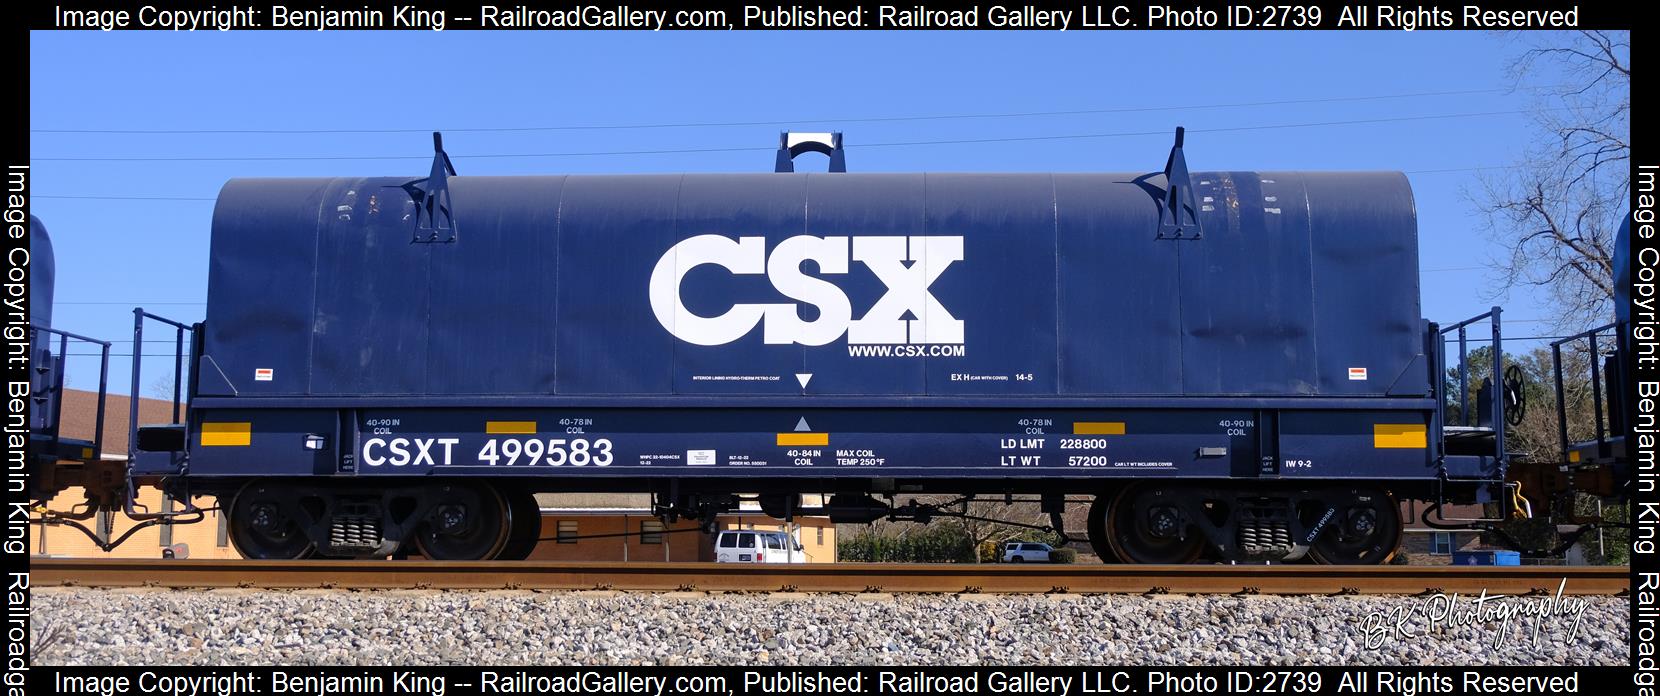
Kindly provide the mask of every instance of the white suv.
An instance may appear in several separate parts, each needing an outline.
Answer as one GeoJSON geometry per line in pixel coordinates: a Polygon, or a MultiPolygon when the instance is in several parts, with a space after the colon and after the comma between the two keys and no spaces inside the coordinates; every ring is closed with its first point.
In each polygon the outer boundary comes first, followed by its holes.
{"type": "Polygon", "coordinates": [[[1050,554],[1054,550],[1050,545],[1042,543],[1024,542],[1009,542],[1004,545],[1000,561],[1017,563],[1026,562],[1051,562],[1050,554]]]}
{"type": "Polygon", "coordinates": [[[725,530],[719,533],[715,542],[715,558],[718,563],[806,563],[807,559],[803,548],[789,533],[774,531],[725,530]]]}

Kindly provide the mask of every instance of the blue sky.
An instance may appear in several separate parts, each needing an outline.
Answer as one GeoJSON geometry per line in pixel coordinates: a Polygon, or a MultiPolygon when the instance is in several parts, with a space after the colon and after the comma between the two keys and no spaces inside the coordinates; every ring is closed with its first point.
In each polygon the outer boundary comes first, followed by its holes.
{"type": "MultiPolygon", "coordinates": [[[[461,174],[770,171],[778,130],[843,130],[852,171],[1151,171],[1162,167],[1175,125],[1188,126],[1188,161],[1193,169],[1403,170],[1410,175],[1418,205],[1424,315],[1441,322],[1461,319],[1494,305],[1491,275],[1473,268],[1495,255],[1466,196],[1483,172],[1441,170],[1510,165],[1536,135],[1527,115],[1509,114],[1214,132],[1209,129],[1519,111],[1532,104],[1531,94],[1496,91],[1514,85],[1505,67],[1520,48],[1494,33],[1417,31],[1281,33],[749,32],[712,33],[324,32],[37,32],[31,36],[30,95],[35,214],[51,229],[58,260],[56,326],[123,342],[130,338],[132,305],[190,322],[203,316],[212,201],[62,198],[68,196],[211,199],[229,177],[259,176],[425,175],[431,140],[422,130],[447,129],[445,144],[461,174]],[[44,133],[42,129],[224,130],[229,129],[415,129],[405,133],[203,134],[44,133]],[[778,121],[740,126],[463,133],[455,129],[606,124],[719,123],[778,121]],[[858,147],[866,143],[1145,132],[1157,135],[952,145],[858,147]],[[413,158],[259,161],[65,161],[52,158],[145,157],[336,157],[375,155],[413,158]],[[1140,110],[1036,117],[837,122],[843,119],[1113,109],[1140,110]],[[481,159],[478,154],[596,152],[745,147],[755,151],[481,159]]],[[[1521,291],[1497,298],[1514,321],[1548,317],[1539,299],[1521,291]]],[[[71,366],[76,387],[96,382],[95,360],[71,366]]],[[[127,359],[111,364],[112,392],[127,392],[127,359]]],[[[1507,336],[1540,334],[1549,324],[1517,321],[1507,336]]],[[[151,362],[148,371],[172,366],[168,358],[151,362]]]]}

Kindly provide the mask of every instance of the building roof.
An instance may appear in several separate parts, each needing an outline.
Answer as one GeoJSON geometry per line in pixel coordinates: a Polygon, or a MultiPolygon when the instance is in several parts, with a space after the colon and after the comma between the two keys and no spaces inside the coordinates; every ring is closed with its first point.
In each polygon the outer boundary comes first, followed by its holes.
{"type": "MultiPolygon", "coordinates": [[[[541,509],[546,513],[577,514],[652,514],[651,493],[537,493],[536,499],[541,509]]],[[[802,496],[802,505],[807,506],[816,506],[825,504],[823,496],[808,494],[802,496]]],[[[753,500],[742,500],[737,512],[760,512],[759,503],[753,500]]]]}
{"type": "MultiPolygon", "coordinates": [[[[97,392],[66,388],[63,393],[59,436],[66,438],[93,440],[97,414],[97,392]]],[[[128,450],[130,400],[126,395],[109,394],[106,399],[105,410],[103,452],[105,458],[125,458],[128,450]]],[[[139,397],[139,421],[141,425],[167,424],[173,422],[172,401],[139,397]]]]}
{"type": "Polygon", "coordinates": [[[568,514],[651,514],[651,495],[647,493],[537,493],[536,498],[539,506],[545,512],[556,512],[568,514]]]}

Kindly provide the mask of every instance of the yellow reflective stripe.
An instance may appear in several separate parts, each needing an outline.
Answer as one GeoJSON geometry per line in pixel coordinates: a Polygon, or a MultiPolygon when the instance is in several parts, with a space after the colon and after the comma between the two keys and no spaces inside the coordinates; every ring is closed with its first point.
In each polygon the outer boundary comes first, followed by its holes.
{"type": "Polygon", "coordinates": [[[829,433],[797,433],[778,433],[776,439],[777,446],[785,447],[828,446],[829,433]]]}
{"type": "Polygon", "coordinates": [[[1422,449],[1427,447],[1427,430],[1424,424],[1374,424],[1374,448],[1407,448],[1422,449]]]}
{"type": "Polygon", "coordinates": [[[537,434],[537,422],[533,421],[486,421],[486,434],[537,434]]]}
{"type": "Polygon", "coordinates": [[[1075,422],[1073,432],[1077,435],[1122,435],[1126,433],[1125,422],[1075,422]]]}
{"type": "Polygon", "coordinates": [[[208,422],[201,425],[200,442],[201,446],[247,446],[251,444],[251,422],[208,422]]]}

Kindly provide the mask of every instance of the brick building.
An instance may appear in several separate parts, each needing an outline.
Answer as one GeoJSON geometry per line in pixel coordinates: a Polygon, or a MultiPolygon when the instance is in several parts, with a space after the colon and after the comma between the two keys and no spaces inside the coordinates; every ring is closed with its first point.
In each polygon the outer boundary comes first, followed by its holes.
{"type": "MultiPolygon", "coordinates": [[[[650,513],[650,497],[646,494],[541,494],[537,496],[543,515],[542,541],[531,555],[533,559],[562,560],[612,560],[713,561],[713,538],[697,530],[696,523],[682,520],[666,527],[650,513]],[[636,536],[604,536],[621,535],[626,531],[636,536]]],[[[836,530],[827,517],[799,517],[794,520],[796,536],[802,545],[807,562],[827,563],[836,561],[836,530]]],[[[717,521],[718,529],[754,529],[770,531],[789,531],[784,522],[766,515],[750,502],[739,514],[723,515],[717,521]]]]}
{"type": "MultiPolygon", "coordinates": [[[[1452,554],[1456,551],[1489,550],[1503,547],[1484,545],[1481,532],[1476,531],[1442,530],[1427,526],[1422,522],[1421,517],[1430,501],[1402,500],[1400,506],[1404,529],[1401,548],[1396,557],[1412,565],[1449,565],[1452,561],[1452,554]]],[[[1483,505],[1447,505],[1439,515],[1443,518],[1478,518],[1484,516],[1483,505]]]]}
{"type": "MultiPolygon", "coordinates": [[[[159,557],[164,547],[184,543],[191,558],[238,558],[227,536],[223,516],[210,509],[199,523],[156,525],[140,530],[113,551],[107,554],[99,549],[96,543],[78,530],[62,526],[31,525],[31,549],[36,555],[65,556],[159,557]]],[[[96,423],[97,393],[65,388],[62,399],[60,433],[63,437],[92,440],[96,423]]],[[[103,438],[103,459],[122,461],[127,457],[130,401],[128,396],[112,394],[107,396],[103,438]]],[[[122,514],[100,513],[83,523],[105,540],[119,538],[137,524],[122,514]]],[[[139,402],[139,421],[146,424],[172,422],[172,401],[140,397],[139,402]]],[[[138,503],[152,510],[178,509],[178,502],[163,499],[162,493],[151,486],[140,490],[138,503]]],[[[47,505],[52,510],[69,510],[85,499],[77,487],[59,493],[47,505]]],[[[215,508],[216,502],[212,497],[198,497],[194,504],[203,509],[215,508]]]]}

